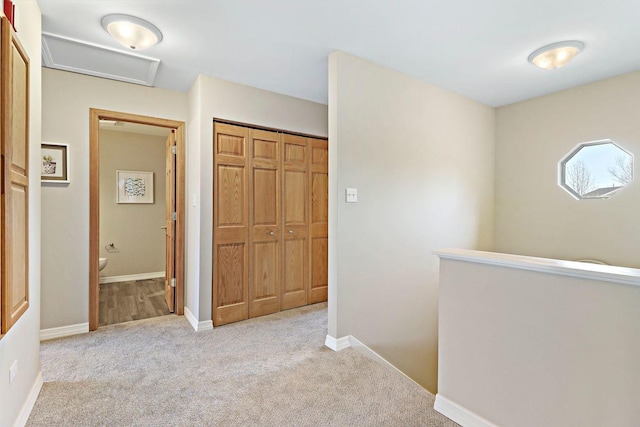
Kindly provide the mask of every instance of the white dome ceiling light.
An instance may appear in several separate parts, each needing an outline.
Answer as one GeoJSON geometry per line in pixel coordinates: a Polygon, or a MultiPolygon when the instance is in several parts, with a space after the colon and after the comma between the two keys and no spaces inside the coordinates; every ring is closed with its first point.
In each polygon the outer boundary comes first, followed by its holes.
{"type": "Polygon", "coordinates": [[[105,16],[102,20],[102,25],[105,30],[120,43],[126,47],[133,50],[143,50],[152,47],[162,40],[163,36],[159,29],[149,22],[133,16],[122,14],[111,14],[105,16]]]}
{"type": "Polygon", "coordinates": [[[529,55],[528,61],[537,66],[544,69],[555,69],[563,66],[573,59],[576,55],[582,51],[584,47],[584,43],[577,41],[564,41],[551,44],[540,48],[529,55]]]}

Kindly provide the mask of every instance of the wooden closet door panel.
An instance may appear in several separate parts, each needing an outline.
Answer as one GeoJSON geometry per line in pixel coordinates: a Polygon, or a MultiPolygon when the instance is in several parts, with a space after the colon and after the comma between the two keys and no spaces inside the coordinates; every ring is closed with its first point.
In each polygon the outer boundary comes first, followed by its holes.
{"type": "Polygon", "coordinates": [[[246,225],[246,184],[245,180],[246,168],[243,166],[223,164],[219,164],[216,169],[216,173],[218,210],[216,225],[220,229],[244,228],[246,225]]]}
{"type": "Polygon", "coordinates": [[[311,266],[310,293],[309,304],[325,301],[327,300],[328,280],[328,238],[322,237],[315,237],[311,239],[311,266]]]}
{"type": "Polygon", "coordinates": [[[7,289],[7,310],[11,316],[10,320],[13,325],[21,313],[25,311],[28,305],[28,278],[26,269],[28,257],[28,240],[27,213],[28,195],[25,186],[13,184],[11,190],[11,207],[12,211],[11,218],[10,236],[12,244],[11,251],[11,267],[7,273],[12,273],[9,277],[12,280],[7,289]]]}
{"type": "Polygon", "coordinates": [[[245,155],[247,147],[247,129],[237,126],[222,124],[216,124],[215,145],[215,153],[222,162],[231,161],[234,159],[243,163],[246,159],[245,155]]]}
{"type": "Polygon", "coordinates": [[[281,239],[280,172],[280,137],[278,133],[251,129],[249,133],[250,137],[250,152],[251,178],[249,194],[250,216],[250,255],[249,268],[250,272],[249,281],[249,317],[255,317],[277,312],[280,308],[280,298],[279,285],[281,278],[281,250],[280,243],[281,239]]]}
{"type": "Polygon", "coordinates": [[[283,264],[282,296],[281,309],[288,309],[301,306],[307,304],[308,258],[308,178],[307,174],[308,154],[307,140],[303,137],[284,134],[283,139],[283,239],[283,264]]]}
{"type": "Polygon", "coordinates": [[[26,177],[28,158],[28,101],[27,97],[28,91],[28,60],[22,53],[14,38],[12,38],[11,51],[11,77],[12,97],[11,114],[12,166],[12,170],[21,175],[26,177]]]}
{"type": "Polygon", "coordinates": [[[318,232],[321,232],[328,227],[328,173],[314,171],[310,173],[311,186],[311,223],[314,228],[318,229],[318,232]]]}
{"type": "Polygon", "coordinates": [[[250,310],[250,316],[251,318],[274,313],[279,311],[279,295],[278,283],[280,266],[279,265],[279,243],[275,242],[254,242],[252,245],[251,286],[250,299],[251,303],[250,310]]]}
{"type": "Polygon", "coordinates": [[[214,272],[214,279],[217,285],[214,290],[214,301],[216,301],[213,323],[217,326],[245,319],[247,318],[247,299],[246,294],[247,290],[246,267],[247,263],[246,244],[242,243],[230,243],[222,244],[218,243],[215,247],[214,260],[215,271],[214,272]]]}
{"type": "Polygon", "coordinates": [[[213,246],[213,323],[217,326],[248,318],[249,302],[249,276],[248,272],[249,258],[249,236],[248,193],[249,189],[248,178],[248,129],[237,126],[214,123],[214,149],[213,246]]]}
{"type": "Polygon", "coordinates": [[[1,297],[2,303],[2,322],[1,332],[6,333],[29,307],[28,283],[28,208],[29,186],[28,175],[29,141],[28,129],[29,125],[29,60],[24,50],[18,41],[7,19],[3,17],[1,24],[1,34],[2,54],[0,59],[2,70],[1,80],[2,104],[2,127],[1,144],[3,184],[1,201],[2,231],[1,235],[2,257],[1,297]]]}
{"type": "Polygon", "coordinates": [[[328,140],[309,139],[310,154],[310,169],[309,178],[311,191],[310,192],[310,271],[308,304],[327,301],[328,281],[328,140]]]}
{"type": "Polygon", "coordinates": [[[253,200],[253,210],[252,225],[256,227],[262,227],[271,228],[279,226],[280,209],[278,204],[279,198],[279,173],[278,169],[254,166],[253,169],[253,190],[252,194],[253,200]]]}
{"type": "Polygon", "coordinates": [[[305,286],[306,282],[306,263],[307,257],[306,238],[298,239],[286,239],[284,251],[284,267],[283,296],[282,309],[288,309],[305,305],[307,304],[306,298],[307,294],[305,286]]]}
{"type": "Polygon", "coordinates": [[[307,196],[307,175],[305,170],[285,170],[284,183],[284,207],[285,225],[288,227],[299,226],[306,227],[307,219],[306,203],[303,202],[307,196]]]}

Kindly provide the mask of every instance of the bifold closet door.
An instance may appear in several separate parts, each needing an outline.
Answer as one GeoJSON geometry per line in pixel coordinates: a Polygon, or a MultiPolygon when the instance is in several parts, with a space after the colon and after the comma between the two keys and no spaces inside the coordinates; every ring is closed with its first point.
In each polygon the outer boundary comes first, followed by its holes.
{"type": "Polygon", "coordinates": [[[216,326],[327,300],[328,198],[328,146],[326,140],[218,123],[214,123],[213,269],[213,322],[216,326]]]}
{"type": "Polygon", "coordinates": [[[280,188],[280,137],[279,133],[251,129],[249,133],[250,160],[249,211],[250,230],[249,235],[250,248],[249,267],[249,317],[255,317],[278,312],[280,308],[281,248],[280,244],[282,229],[281,225],[280,188]]]}
{"type": "Polygon", "coordinates": [[[322,302],[327,300],[328,284],[328,144],[327,140],[309,139],[310,160],[309,164],[310,208],[309,246],[310,256],[310,270],[308,304],[322,302]]]}
{"type": "Polygon", "coordinates": [[[307,138],[282,133],[283,150],[283,263],[282,297],[281,310],[307,305],[308,228],[308,193],[307,160],[308,155],[307,138]]]}
{"type": "Polygon", "coordinates": [[[216,326],[241,320],[248,319],[249,245],[248,184],[249,155],[248,151],[249,130],[243,127],[214,123],[214,146],[213,251],[213,322],[216,326]]]}
{"type": "Polygon", "coordinates": [[[1,219],[2,229],[0,233],[2,263],[0,294],[1,304],[1,335],[6,333],[29,308],[28,275],[28,245],[29,149],[29,60],[9,22],[5,17],[1,17],[1,66],[2,72],[0,79],[2,97],[1,102],[1,134],[0,151],[2,156],[1,169],[1,219]]]}

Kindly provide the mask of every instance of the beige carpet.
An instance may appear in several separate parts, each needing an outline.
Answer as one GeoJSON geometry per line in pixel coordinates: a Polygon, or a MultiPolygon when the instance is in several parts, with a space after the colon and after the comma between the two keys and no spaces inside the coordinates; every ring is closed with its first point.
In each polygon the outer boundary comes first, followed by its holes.
{"type": "Polygon", "coordinates": [[[225,326],[210,331],[195,333],[184,317],[168,316],[104,327],[93,333],[44,342],[41,350],[44,385],[29,419],[29,426],[457,426],[433,410],[433,395],[393,370],[374,362],[352,349],[335,352],[323,346],[326,333],[326,304],[318,304],[225,326]]]}

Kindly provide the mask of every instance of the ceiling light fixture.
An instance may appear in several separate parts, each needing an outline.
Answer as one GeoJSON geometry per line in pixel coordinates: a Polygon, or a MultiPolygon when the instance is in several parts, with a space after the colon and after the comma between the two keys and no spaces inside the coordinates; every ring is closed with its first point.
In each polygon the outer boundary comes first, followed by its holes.
{"type": "Polygon", "coordinates": [[[162,40],[163,36],[157,27],[147,21],[133,16],[122,14],[111,14],[105,16],[101,21],[104,29],[122,45],[133,50],[143,50],[153,46],[162,40]]]}
{"type": "Polygon", "coordinates": [[[563,66],[567,63],[583,50],[584,44],[578,41],[564,41],[551,44],[540,48],[529,55],[528,61],[537,66],[544,69],[555,69],[563,66]]]}

